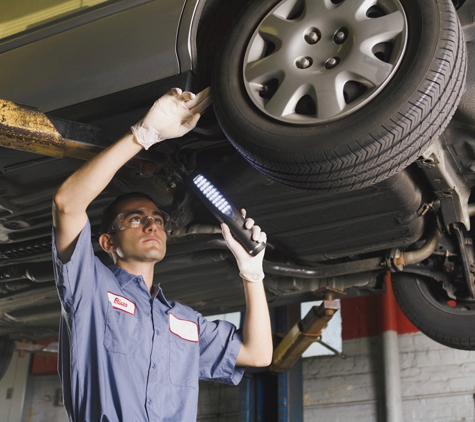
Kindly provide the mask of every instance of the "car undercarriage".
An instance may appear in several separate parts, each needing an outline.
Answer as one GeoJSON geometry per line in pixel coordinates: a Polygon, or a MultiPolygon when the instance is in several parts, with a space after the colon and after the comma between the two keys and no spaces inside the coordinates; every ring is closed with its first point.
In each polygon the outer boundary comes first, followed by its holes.
{"type": "MultiPolygon", "coordinates": [[[[181,139],[166,141],[139,155],[120,171],[107,188],[88,209],[93,231],[93,242],[99,257],[107,263],[110,258],[97,246],[98,228],[102,210],[117,195],[131,191],[142,191],[152,196],[172,218],[173,228],[168,238],[166,258],[155,267],[155,282],[160,284],[168,298],[186,304],[207,315],[242,310],[245,302],[235,260],[226,247],[216,220],[189,189],[188,178],[197,170],[209,178],[231,202],[246,209],[267,234],[269,243],[264,262],[266,292],[270,307],[312,300],[316,290],[326,286],[345,291],[347,297],[384,292],[384,275],[389,271],[393,273],[395,293],[404,312],[419,329],[434,339],[452,347],[475,350],[474,322],[475,304],[475,256],[471,218],[475,211],[471,191],[475,183],[475,72],[475,36],[472,22],[465,26],[468,67],[463,96],[454,115],[439,136],[435,136],[410,165],[402,165],[381,182],[367,183],[363,173],[372,171],[369,167],[361,172],[359,189],[335,189],[341,182],[327,182],[321,174],[318,182],[302,174],[303,170],[290,169],[285,177],[263,158],[259,162],[252,147],[236,145],[237,128],[223,122],[227,105],[219,102],[205,113],[195,131],[181,139]]],[[[0,103],[0,335],[27,342],[56,336],[60,312],[51,259],[51,200],[58,186],[87,159],[108,145],[144,114],[151,100],[167,86],[178,84],[193,87],[195,75],[186,72],[161,82],[47,112],[13,103],[6,97],[0,103]]],[[[339,180],[339,173],[352,172],[342,167],[327,177],[339,180]]],[[[224,86],[212,86],[224,93],[224,86]]]]}

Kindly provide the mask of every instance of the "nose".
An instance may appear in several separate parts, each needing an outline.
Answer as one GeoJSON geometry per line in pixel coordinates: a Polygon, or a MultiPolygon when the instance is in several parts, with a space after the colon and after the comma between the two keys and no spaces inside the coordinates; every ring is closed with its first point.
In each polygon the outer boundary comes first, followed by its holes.
{"type": "Polygon", "coordinates": [[[158,231],[158,227],[159,228],[156,222],[154,217],[150,216],[148,216],[145,218],[144,227],[144,231],[150,231],[154,232],[158,231]]]}

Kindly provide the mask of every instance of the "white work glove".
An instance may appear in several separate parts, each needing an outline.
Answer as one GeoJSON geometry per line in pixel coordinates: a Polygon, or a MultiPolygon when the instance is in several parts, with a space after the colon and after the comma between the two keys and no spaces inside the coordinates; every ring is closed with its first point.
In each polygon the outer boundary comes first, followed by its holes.
{"type": "Polygon", "coordinates": [[[132,127],[131,130],[136,139],[146,150],[156,143],[168,139],[177,138],[182,136],[187,133],[195,127],[201,115],[200,113],[211,103],[211,97],[210,88],[208,87],[196,95],[187,91],[183,92],[178,88],[173,88],[166,94],[156,101],[145,117],[132,127]]]}
{"type": "MultiPolygon", "coordinates": [[[[221,225],[223,236],[228,247],[236,258],[237,264],[240,272],[239,276],[245,280],[252,282],[259,282],[264,279],[263,264],[265,249],[264,249],[255,256],[250,255],[246,250],[232,235],[228,226],[224,222],[221,225]]],[[[253,219],[249,218],[245,220],[245,227],[252,230],[252,239],[261,242],[266,242],[267,238],[265,233],[261,231],[260,227],[255,225],[253,219]]],[[[241,212],[245,219],[246,212],[243,208],[241,212]]]]}

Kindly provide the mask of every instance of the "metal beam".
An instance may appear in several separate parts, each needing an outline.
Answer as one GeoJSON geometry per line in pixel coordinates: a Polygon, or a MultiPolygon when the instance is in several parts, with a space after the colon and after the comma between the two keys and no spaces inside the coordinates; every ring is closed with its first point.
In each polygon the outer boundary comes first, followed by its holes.
{"type": "Polygon", "coordinates": [[[85,139],[81,140],[65,139],[58,129],[46,115],[36,108],[17,104],[7,100],[0,99],[0,146],[57,158],[72,157],[87,160],[98,154],[105,146],[99,130],[83,124],[63,121],[57,125],[70,131],[72,125],[76,126],[76,135],[81,131],[77,127],[81,127],[85,139]],[[97,139],[103,141],[98,145],[97,139]]]}
{"type": "MultiPolygon", "coordinates": [[[[108,147],[111,143],[99,128],[85,124],[47,116],[37,108],[18,104],[0,98],[0,147],[4,147],[60,159],[68,157],[84,160],[89,160],[108,147]]],[[[161,169],[163,159],[158,159],[152,153],[142,151],[127,163],[127,167],[136,168],[142,177],[150,177],[161,169]]]]}
{"type": "Polygon", "coordinates": [[[324,295],[325,299],[320,306],[313,306],[304,318],[293,325],[293,326],[274,350],[273,362],[270,369],[274,371],[287,371],[297,362],[305,351],[313,342],[321,340],[321,332],[339,308],[339,302],[335,301],[335,298],[343,296],[346,293],[327,287],[315,291],[316,296],[324,295]]]}
{"type": "Polygon", "coordinates": [[[18,105],[10,101],[4,100],[0,100],[0,145],[8,148],[12,148],[58,158],[63,158],[66,147],[61,135],[47,117],[37,109],[18,105]]]}
{"type": "MultiPolygon", "coordinates": [[[[302,358],[300,357],[288,371],[277,373],[278,379],[278,399],[277,403],[278,415],[277,422],[303,422],[303,381],[302,358]]],[[[300,319],[300,304],[296,304],[291,306],[277,308],[276,311],[275,325],[278,332],[287,332],[290,326],[300,319]]]]}

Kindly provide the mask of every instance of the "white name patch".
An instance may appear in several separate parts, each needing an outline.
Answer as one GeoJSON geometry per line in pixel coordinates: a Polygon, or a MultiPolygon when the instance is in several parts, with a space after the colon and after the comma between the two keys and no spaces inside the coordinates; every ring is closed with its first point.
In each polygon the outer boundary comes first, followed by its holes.
{"type": "Polygon", "coordinates": [[[169,313],[169,328],[172,333],[176,335],[185,340],[193,342],[198,342],[199,340],[198,327],[196,323],[192,321],[177,318],[171,313],[169,313]]]}
{"type": "Polygon", "coordinates": [[[135,314],[136,307],[135,303],[124,297],[110,292],[107,292],[109,301],[112,305],[113,308],[127,313],[131,315],[135,314]]]}

